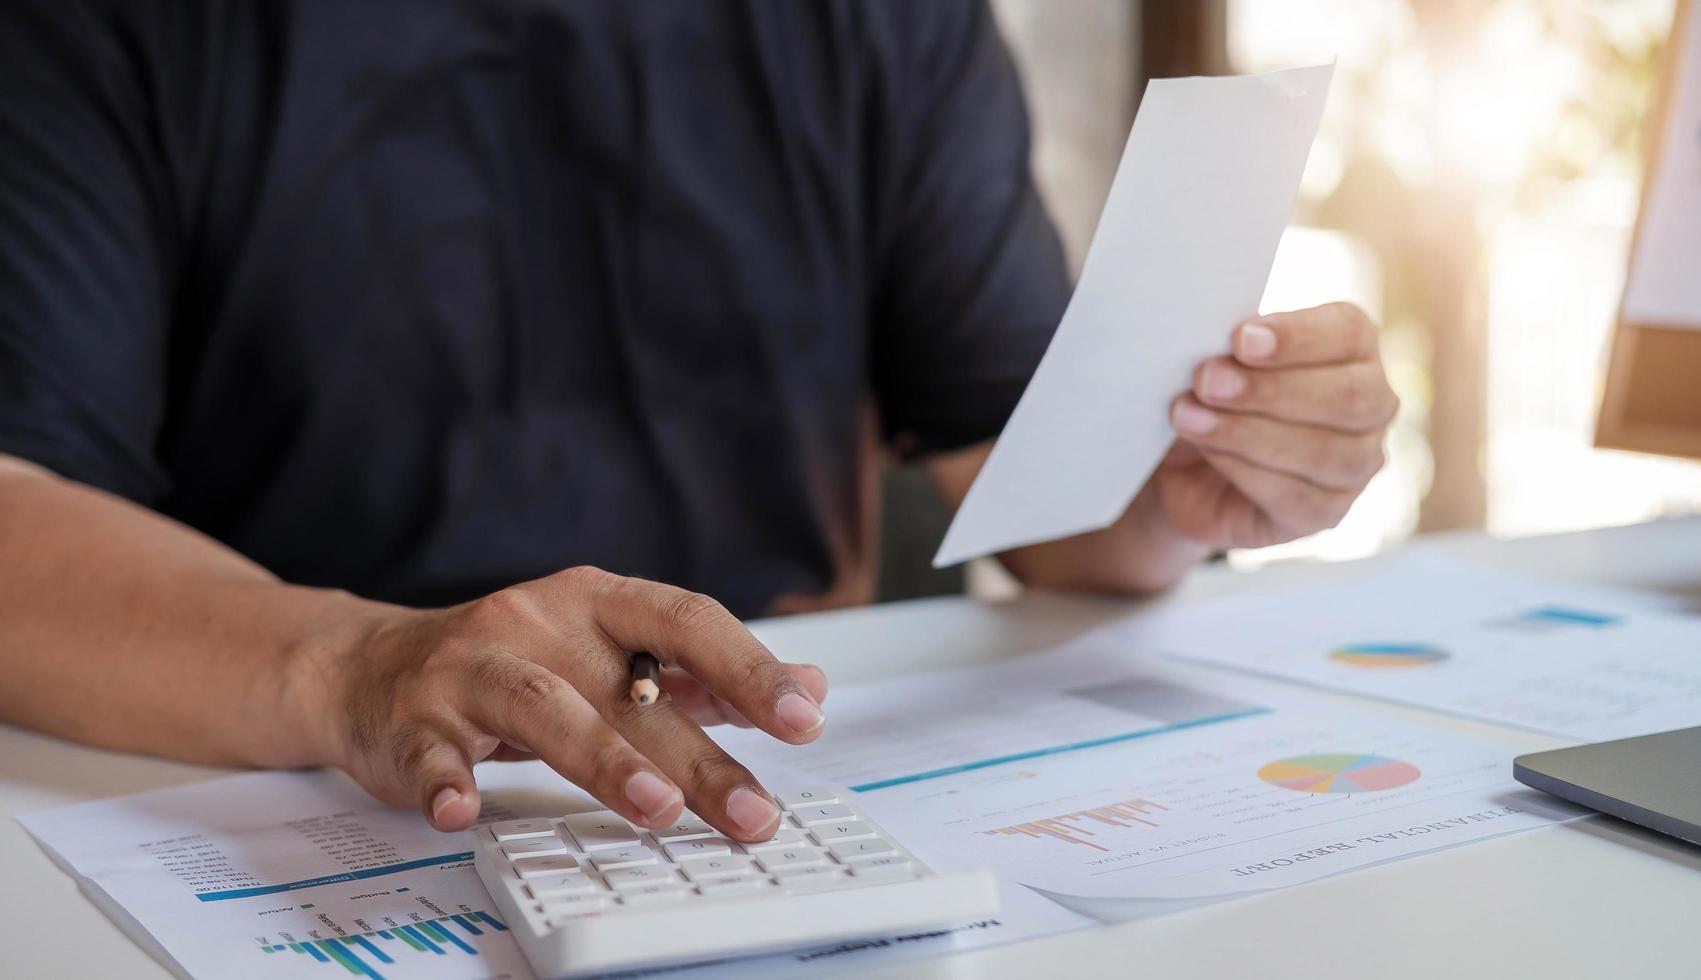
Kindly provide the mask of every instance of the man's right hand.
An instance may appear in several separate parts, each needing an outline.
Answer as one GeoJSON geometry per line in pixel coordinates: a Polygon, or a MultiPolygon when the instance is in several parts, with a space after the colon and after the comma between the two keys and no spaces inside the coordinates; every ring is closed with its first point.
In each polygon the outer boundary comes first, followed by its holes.
{"type": "Polygon", "coordinates": [[[581,566],[442,611],[387,608],[351,645],[313,656],[307,688],[324,713],[315,723],[328,755],[373,795],[395,806],[419,806],[440,831],[471,827],[481,809],[472,766],[483,760],[537,757],[629,821],[654,828],[677,818],[684,804],[729,837],[744,841],[768,839],[779,824],[780,810],[754,777],[706,736],[700,726],[724,721],[756,727],[788,743],[808,743],[822,731],[826,677],[812,666],[782,664],[717,602],[678,588],[581,566]],[[665,698],[639,706],[629,698],[630,652],[649,651],[661,661],[665,698]]]}

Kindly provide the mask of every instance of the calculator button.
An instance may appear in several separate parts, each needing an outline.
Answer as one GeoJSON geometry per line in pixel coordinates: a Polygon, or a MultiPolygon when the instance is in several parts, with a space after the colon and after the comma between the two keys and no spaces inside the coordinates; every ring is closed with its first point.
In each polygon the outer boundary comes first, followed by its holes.
{"type": "Polygon", "coordinates": [[[597,884],[585,874],[576,871],[541,876],[530,879],[524,886],[531,897],[542,901],[557,897],[594,892],[599,890],[597,884]]]}
{"type": "Polygon", "coordinates": [[[699,882],[696,888],[700,894],[709,898],[743,895],[759,892],[772,887],[767,880],[750,875],[746,875],[719,880],[699,882]]]}
{"type": "Polygon", "coordinates": [[[512,840],[502,844],[502,852],[511,859],[529,856],[538,856],[567,853],[567,847],[561,839],[552,834],[548,837],[535,837],[512,840]]]}
{"type": "Polygon", "coordinates": [[[838,803],[838,797],[834,792],[825,790],[804,790],[796,792],[778,794],[777,799],[783,808],[789,810],[838,803]]]}
{"type": "Polygon", "coordinates": [[[497,842],[504,842],[520,838],[554,834],[553,821],[546,819],[527,819],[492,823],[489,828],[497,842]]]}
{"type": "Polygon", "coordinates": [[[644,846],[634,845],[626,847],[599,850],[590,856],[591,863],[599,872],[618,868],[656,863],[658,859],[656,852],[644,846]]]}
{"type": "Polygon", "coordinates": [[[603,910],[612,903],[607,893],[596,893],[562,897],[542,904],[542,913],[547,919],[546,925],[553,928],[562,924],[560,920],[603,910]]]}
{"type": "MultiPolygon", "coordinates": [[[[722,885],[730,885],[736,881],[767,881],[764,875],[757,874],[757,869],[753,868],[746,871],[732,871],[726,875],[707,875],[702,878],[692,878],[691,883],[699,888],[718,888],[722,885]]],[[[708,896],[708,891],[703,893],[708,896]]]]}
{"type": "Polygon", "coordinates": [[[656,864],[610,870],[603,877],[616,892],[625,892],[643,886],[662,884],[678,884],[679,880],[675,872],[667,866],[656,864]]]}
{"type": "Polygon", "coordinates": [[[664,844],[679,841],[705,837],[717,836],[719,832],[693,814],[685,813],[671,825],[652,831],[656,841],[664,844]]]}
{"type": "Polygon", "coordinates": [[[915,873],[911,862],[906,858],[899,856],[886,856],[859,862],[852,866],[851,873],[859,878],[900,879],[913,877],[915,873]]]}
{"type": "Polygon", "coordinates": [[[774,873],[780,869],[822,864],[826,861],[825,852],[818,848],[804,847],[764,850],[757,857],[764,869],[774,873]]]}
{"type": "Polygon", "coordinates": [[[855,818],[856,814],[849,807],[839,804],[825,805],[805,808],[793,811],[793,815],[803,826],[812,826],[817,824],[848,821],[855,818]]]}
{"type": "Polygon", "coordinates": [[[822,844],[828,844],[835,841],[847,840],[874,836],[875,832],[868,824],[858,820],[851,820],[813,826],[809,831],[815,840],[822,844]]]}
{"type": "Polygon", "coordinates": [[[716,857],[703,857],[682,862],[679,867],[688,878],[695,881],[732,874],[743,874],[753,872],[753,858],[746,855],[729,854],[716,857]]]}
{"type": "Polygon", "coordinates": [[[815,864],[783,867],[773,869],[773,874],[776,880],[782,883],[795,879],[819,876],[828,876],[844,874],[846,869],[839,865],[824,862],[815,864]]]}
{"type": "Polygon", "coordinates": [[[764,850],[775,848],[788,848],[802,845],[806,847],[808,843],[802,831],[791,828],[782,827],[770,841],[751,843],[743,845],[746,851],[752,853],[759,853],[764,850]]]}
{"type": "Polygon", "coordinates": [[[783,873],[776,873],[777,882],[789,894],[807,891],[815,891],[849,883],[849,879],[841,867],[830,865],[817,865],[809,867],[788,869],[783,873]]]}
{"type": "Polygon", "coordinates": [[[889,841],[878,838],[834,842],[828,849],[840,861],[850,863],[897,854],[897,848],[889,841]]]}
{"type": "Polygon", "coordinates": [[[639,834],[622,818],[611,811],[597,811],[588,813],[570,814],[563,818],[563,822],[582,850],[591,851],[602,848],[631,846],[639,843],[639,834]]]}
{"type": "Polygon", "coordinates": [[[677,902],[686,898],[690,894],[682,884],[651,884],[620,892],[619,899],[623,905],[632,906],[662,904],[677,902]]]}
{"type": "Polygon", "coordinates": [[[576,870],[578,866],[576,859],[569,855],[551,855],[549,856],[523,857],[514,860],[512,865],[517,875],[523,879],[529,879],[576,870]]]}
{"type": "Polygon", "coordinates": [[[669,843],[665,844],[663,850],[675,861],[684,861],[699,858],[731,854],[731,842],[723,838],[710,838],[669,843]]]}

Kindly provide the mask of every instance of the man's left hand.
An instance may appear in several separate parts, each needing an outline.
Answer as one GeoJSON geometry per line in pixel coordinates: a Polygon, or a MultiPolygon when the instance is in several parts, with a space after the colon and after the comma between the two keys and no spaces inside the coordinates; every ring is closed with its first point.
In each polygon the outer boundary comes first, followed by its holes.
{"type": "Polygon", "coordinates": [[[1171,416],[1178,440],[1153,478],[1164,516],[1185,536],[1217,548],[1266,546],[1336,525],[1384,461],[1383,439],[1399,405],[1380,363],[1377,327],[1355,305],[1335,303],[1310,309],[1259,317],[1237,327],[1232,336],[1232,355],[1210,359],[1198,367],[1191,390],[1173,402],[1171,416]]]}

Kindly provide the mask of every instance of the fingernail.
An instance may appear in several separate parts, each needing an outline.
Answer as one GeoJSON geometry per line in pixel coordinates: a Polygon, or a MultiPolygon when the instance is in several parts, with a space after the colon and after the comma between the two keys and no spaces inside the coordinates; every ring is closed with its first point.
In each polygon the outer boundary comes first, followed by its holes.
{"type": "Polygon", "coordinates": [[[1206,365],[1202,375],[1200,388],[1202,396],[1215,400],[1227,401],[1237,397],[1245,389],[1245,379],[1241,372],[1220,361],[1212,361],[1206,365]]]}
{"type": "Polygon", "coordinates": [[[1195,435],[1204,435],[1213,430],[1217,422],[1217,415],[1208,409],[1190,402],[1183,401],[1177,403],[1172,414],[1174,425],[1178,431],[1195,435]]]}
{"type": "Polygon", "coordinates": [[[727,798],[726,809],[728,818],[747,835],[754,837],[761,835],[778,819],[780,812],[777,806],[750,788],[741,786],[735,789],[727,798]]]}
{"type": "Polygon", "coordinates": [[[445,787],[435,795],[432,805],[432,816],[435,823],[442,823],[444,811],[460,801],[462,797],[458,790],[451,787],[445,787]]]}
{"type": "Polygon", "coordinates": [[[1272,329],[1264,325],[1255,323],[1242,324],[1240,332],[1239,356],[1248,360],[1263,360],[1273,355],[1276,348],[1276,337],[1272,329]]]}
{"type": "Polygon", "coordinates": [[[661,818],[681,796],[681,792],[650,771],[640,769],[628,778],[625,787],[626,798],[647,818],[653,820],[661,818]]]}
{"type": "Polygon", "coordinates": [[[780,719],[796,734],[801,735],[810,733],[820,728],[825,723],[824,715],[818,707],[801,695],[794,691],[783,696],[776,705],[776,712],[780,719]]]}

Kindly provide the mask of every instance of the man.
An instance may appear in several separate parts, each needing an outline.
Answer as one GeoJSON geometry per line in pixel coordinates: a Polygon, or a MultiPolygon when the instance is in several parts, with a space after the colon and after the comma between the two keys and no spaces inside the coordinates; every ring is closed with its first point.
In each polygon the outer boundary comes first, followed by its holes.
{"type": "MultiPolygon", "coordinates": [[[[778,662],[733,618],[869,598],[872,472],[882,446],[925,461],[947,500],[958,504],[1046,345],[1070,292],[1058,244],[1028,177],[1028,133],[1016,77],[986,8],[970,2],[642,4],[527,0],[238,3],[44,0],[9,4],[0,16],[0,620],[0,718],[90,743],[220,764],[341,767],[382,800],[419,807],[440,830],[467,828],[479,812],[474,762],[535,755],[631,821],[655,827],[688,806],[737,840],[765,838],[780,819],[768,793],[698,727],[728,719],[801,744],[823,729],[821,672],[778,662]],[[639,709],[624,697],[628,653],[640,649],[661,657],[669,700],[639,709]]],[[[1130,592],[1165,588],[1212,548],[1266,545],[1334,524],[1381,462],[1381,437],[1394,409],[1369,322],[1352,307],[1333,306],[1224,325],[1225,349],[1174,402],[1175,449],[1123,518],[1109,530],[1002,555],[1021,580],[1045,587],[1130,592]]]]}

